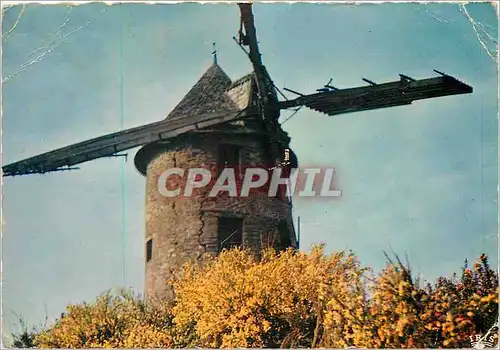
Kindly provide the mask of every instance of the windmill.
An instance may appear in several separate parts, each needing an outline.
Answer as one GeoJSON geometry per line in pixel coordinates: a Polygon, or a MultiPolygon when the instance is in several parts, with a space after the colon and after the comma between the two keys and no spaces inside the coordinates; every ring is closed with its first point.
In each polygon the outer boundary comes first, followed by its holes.
{"type": "Polygon", "coordinates": [[[281,110],[305,107],[327,115],[334,115],[406,105],[418,100],[445,96],[471,93],[473,88],[448,75],[437,71],[439,76],[420,80],[401,74],[398,81],[379,84],[363,77],[368,85],[340,90],[329,82],[322,88],[311,94],[303,94],[286,88],[297,97],[293,99],[279,99],[280,92],[262,62],[258,44],[251,4],[239,3],[241,16],[238,37],[233,38],[247,55],[253,67],[252,73],[236,81],[232,82],[217,64],[215,50],[214,63],[164,120],[102,136],[61,148],[3,166],[3,177],[38,174],[78,169],[76,165],[100,158],[122,156],[125,150],[141,147],[134,158],[135,166],[146,178],[146,223],[145,246],[146,268],[146,295],[164,294],[165,286],[172,275],[174,267],[182,265],[187,258],[198,257],[202,252],[219,252],[223,244],[236,245],[243,244],[258,249],[263,241],[274,241],[277,236],[281,247],[298,247],[291,212],[290,198],[253,198],[211,202],[204,197],[191,198],[181,203],[158,195],[157,187],[160,169],[183,162],[184,166],[198,166],[195,160],[202,156],[211,161],[220,155],[220,142],[239,146],[223,150],[225,155],[238,153],[265,163],[266,167],[289,169],[297,166],[297,158],[289,148],[290,138],[282,129],[278,120],[281,110]],[[272,227],[278,232],[269,239],[263,239],[265,229],[272,227]],[[193,155],[193,147],[198,155],[193,155]]]}

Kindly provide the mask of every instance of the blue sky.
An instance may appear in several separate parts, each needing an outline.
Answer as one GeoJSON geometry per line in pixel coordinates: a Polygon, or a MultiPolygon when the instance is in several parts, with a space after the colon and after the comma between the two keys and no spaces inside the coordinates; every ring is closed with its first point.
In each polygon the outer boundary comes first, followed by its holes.
{"type": "MultiPolygon", "coordinates": [[[[257,4],[254,10],[263,60],[277,85],[309,94],[333,77],[332,85],[342,88],[364,85],[363,77],[379,82],[397,80],[399,72],[419,79],[434,76],[433,68],[453,75],[474,87],[474,94],[418,102],[409,106],[329,117],[304,108],[285,124],[301,166],[315,165],[336,167],[338,185],[344,194],[340,199],[296,198],[293,212],[301,218],[301,249],[308,249],[312,244],[325,242],[329,251],[352,248],[364,263],[379,268],[384,266],[383,250],[406,254],[413,266],[427,281],[459,270],[464,258],[475,259],[482,251],[489,254],[493,263],[497,263],[497,63],[482,49],[472,26],[457,4],[257,4]]],[[[90,4],[75,7],[28,5],[16,28],[3,41],[3,164],[118,130],[160,120],[168,113],[211,64],[212,41],[217,41],[220,65],[233,80],[251,71],[251,65],[232,39],[239,27],[239,13],[236,5],[113,5],[90,4]],[[123,82],[123,105],[119,96],[123,82]]],[[[3,179],[3,234],[4,322],[7,331],[16,324],[14,313],[23,316],[29,324],[40,324],[47,313],[50,321],[62,312],[67,304],[90,300],[111,287],[124,285],[143,292],[144,178],[133,168],[133,149],[127,162],[120,158],[102,159],[80,165],[81,170],[3,179]],[[124,226],[126,241],[121,241],[124,226]]],[[[466,8],[480,24],[475,27],[497,38],[497,18],[490,4],[472,4],[466,8]]],[[[10,8],[4,15],[3,32],[13,26],[21,8],[10,8]]],[[[493,42],[482,32],[489,49],[494,49],[493,42]]]]}

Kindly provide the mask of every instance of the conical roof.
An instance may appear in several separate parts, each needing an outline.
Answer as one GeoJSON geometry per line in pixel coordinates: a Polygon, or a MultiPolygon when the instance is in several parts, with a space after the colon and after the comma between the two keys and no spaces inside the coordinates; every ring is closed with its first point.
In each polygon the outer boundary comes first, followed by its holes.
{"type": "Polygon", "coordinates": [[[231,80],[223,70],[214,62],[208,69],[199,80],[172,111],[168,115],[165,119],[174,119],[199,115],[217,113],[230,113],[239,110],[238,106],[231,99],[226,92],[232,83],[231,80]]]}

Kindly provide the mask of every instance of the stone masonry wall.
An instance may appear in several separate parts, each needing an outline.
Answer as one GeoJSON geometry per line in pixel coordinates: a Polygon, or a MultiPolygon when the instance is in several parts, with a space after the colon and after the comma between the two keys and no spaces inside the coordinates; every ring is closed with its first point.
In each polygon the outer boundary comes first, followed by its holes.
{"type": "MultiPolygon", "coordinates": [[[[253,135],[241,135],[237,137],[233,134],[195,134],[180,138],[159,153],[149,163],[147,169],[145,242],[152,238],[152,259],[146,263],[146,281],[145,290],[147,297],[171,297],[171,290],[168,285],[168,281],[175,276],[186,261],[199,258],[205,253],[218,253],[218,216],[234,216],[243,218],[243,247],[253,250],[257,255],[264,245],[269,244],[280,238],[275,234],[280,221],[284,221],[291,234],[292,247],[296,245],[290,204],[275,198],[270,198],[264,193],[257,193],[248,197],[229,197],[224,195],[214,198],[208,198],[209,188],[195,190],[191,197],[165,197],[159,192],[158,181],[161,174],[168,168],[187,168],[207,167],[216,173],[218,146],[223,143],[241,145],[241,160],[245,166],[263,164],[264,157],[259,139],[253,135]]],[[[180,177],[169,177],[169,184],[174,185],[182,184],[180,177]]]]}

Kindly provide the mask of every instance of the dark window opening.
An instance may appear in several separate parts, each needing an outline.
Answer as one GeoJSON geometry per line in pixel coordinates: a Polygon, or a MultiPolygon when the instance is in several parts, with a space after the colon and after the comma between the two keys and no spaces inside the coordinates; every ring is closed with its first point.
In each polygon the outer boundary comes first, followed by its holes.
{"type": "Polygon", "coordinates": [[[219,146],[218,162],[219,168],[219,174],[225,168],[234,168],[236,177],[238,178],[240,164],[240,152],[241,148],[236,145],[230,145],[227,144],[219,146]]]}
{"type": "Polygon", "coordinates": [[[243,218],[230,218],[220,217],[218,221],[219,247],[219,252],[223,249],[230,249],[234,247],[242,247],[243,223],[243,218]]]}
{"type": "Polygon", "coordinates": [[[280,239],[280,248],[282,249],[286,249],[292,245],[291,239],[290,236],[290,232],[288,228],[288,226],[285,221],[281,221],[278,226],[279,233],[280,239]]]}
{"type": "Polygon", "coordinates": [[[151,239],[147,241],[146,246],[146,262],[149,262],[152,258],[152,247],[153,243],[152,239],[151,239]]]}

